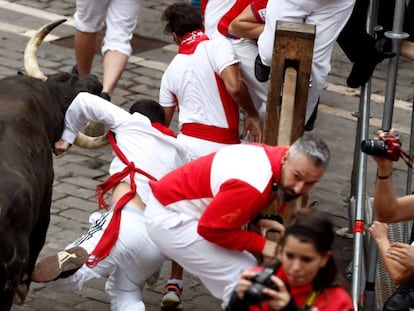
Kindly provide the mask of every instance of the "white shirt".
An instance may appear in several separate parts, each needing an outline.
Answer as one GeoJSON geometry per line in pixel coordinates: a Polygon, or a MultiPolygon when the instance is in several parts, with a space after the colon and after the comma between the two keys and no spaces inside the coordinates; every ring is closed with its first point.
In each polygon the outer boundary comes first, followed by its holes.
{"type": "MultiPolygon", "coordinates": [[[[106,130],[111,130],[115,135],[117,145],[130,162],[134,162],[135,166],[158,179],[173,169],[189,161],[188,154],[177,139],[171,136],[164,134],[152,126],[150,120],[144,115],[137,113],[131,114],[123,109],[118,107],[99,97],[88,93],[80,93],[73,101],[66,113],[65,120],[65,128],[61,138],[72,144],[81,128],[87,121],[100,122],[104,124],[106,130]]],[[[149,187],[148,184],[148,178],[136,172],[135,179],[137,186],[137,193],[145,204],[147,203],[149,187]]],[[[110,165],[109,172],[112,175],[123,170],[125,165],[118,157],[114,157],[110,165]]],[[[129,183],[129,176],[123,180],[129,183]]]]}

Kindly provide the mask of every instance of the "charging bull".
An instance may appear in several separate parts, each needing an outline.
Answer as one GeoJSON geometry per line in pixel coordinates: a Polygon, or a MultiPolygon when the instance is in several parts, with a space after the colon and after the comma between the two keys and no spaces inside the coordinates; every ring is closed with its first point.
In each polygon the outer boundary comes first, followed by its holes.
{"type": "Polygon", "coordinates": [[[74,74],[60,73],[46,77],[39,69],[36,58],[37,49],[45,36],[55,27],[66,20],[61,20],[42,27],[27,44],[24,59],[26,75],[18,75],[0,79],[0,311],[10,310],[14,298],[23,302],[26,297],[31,280],[31,275],[40,251],[44,244],[49,223],[53,181],[54,177],[52,152],[54,144],[60,137],[63,130],[65,113],[70,103],[81,90],[100,95],[102,86],[96,77],[91,75],[81,77],[74,74]]]}

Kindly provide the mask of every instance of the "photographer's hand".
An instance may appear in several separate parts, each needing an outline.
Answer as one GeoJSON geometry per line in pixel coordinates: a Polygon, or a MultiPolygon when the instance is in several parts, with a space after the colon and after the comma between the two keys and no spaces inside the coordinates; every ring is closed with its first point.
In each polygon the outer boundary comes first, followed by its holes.
{"type": "Polygon", "coordinates": [[[257,274],[257,271],[251,270],[245,270],[241,275],[241,276],[238,282],[235,290],[239,299],[243,300],[246,292],[252,285],[251,279],[257,274]]]}
{"type": "Polygon", "coordinates": [[[275,276],[272,276],[271,279],[276,286],[277,290],[272,289],[267,287],[263,289],[263,293],[271,298],[268,301],[270,311],[271,310],[281,310],[286,307],[289,303],[291,299],[291,297],[283,281],[279,278],[275,276]]]}
{"type": "MultiPolygon", "coordinates": [[[[373,156],[373,158],[376,162],[378,167],[378,172],[376,173],[380,176],[387,176],[391,173],[393,168],[393,164],[391,160],[390,160],[386,157],[381,157],[373,156]]],[[[396,133],[394,129],[389,129],[391,130],[387,133],[381,130],[378,131],[376,139],[383,139],[385,135],[395,137],[396,133]]]]}

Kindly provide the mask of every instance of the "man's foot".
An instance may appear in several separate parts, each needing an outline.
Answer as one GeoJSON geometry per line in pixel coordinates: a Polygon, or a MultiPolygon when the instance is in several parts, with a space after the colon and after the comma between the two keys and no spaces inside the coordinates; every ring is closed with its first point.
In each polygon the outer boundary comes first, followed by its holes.
{"type": "Polygon", "coordinates": [[[161,305],[160,305],[162,310],[181,310],[184,308],[183,307],[181,303],[181,296],[183,288],[177,284],[170,282],[168,282],[164,288],[164,294],[162,298],[161,305]]]}
{"type": "Polygon", "coordinates": [[[42,259],[37,263],[34,270],[32,274],[32,280],[35,282],[46,282],[51,281],[60,277],[63,275],[71,274],[75,272],[87,261],[89,255],[87,251],[80,246],[68,249],[42,259]]]}

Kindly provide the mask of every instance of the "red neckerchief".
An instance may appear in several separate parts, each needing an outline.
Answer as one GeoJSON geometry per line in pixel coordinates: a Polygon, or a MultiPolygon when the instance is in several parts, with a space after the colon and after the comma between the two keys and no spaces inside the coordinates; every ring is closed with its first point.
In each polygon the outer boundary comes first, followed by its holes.
{"type": "Polygon", "coordinates": [[[184,35],[183,36],[180,43],[178,51],[178,53],[185,54],[193,54],[196,48],[200,42],[204,41],[209,39],[205,33],[198,29],[184,35]]]}
{"type": "Polygon", "coordinates": [[[135,173],[141,174],[151,180],[156,180],[153,176],[140,169],[135,167],[134,163],[129,161],[116,144],[116,143],[113,133],[109,131],[107,134],[108,138],[115,153],[118,157],[126,166],[123,170],[112,175],[96,187],[96,195],[98,200],[99,208],[103,208],[107,209],[107,205],[104,199],[104,194],[118,184],[129,174],[131,190],[122,196],[116,203],[114,208],[112,217],[100,240],[91,254],[86,264],[88,267],[92,267],[99,263],[102,260],[107,257],[118,239],[121,217],[121,211],[125,204],[131,200],[136,194],[136,189],[137,189],[134,177],[135,173]]]}
{"type": "Polygon", "coordinates": [[[157,122],[151,122],[152,126],[164,134],[169,136],[176,137],[175,133],[172,130],[161,123],[157,122]]]}

